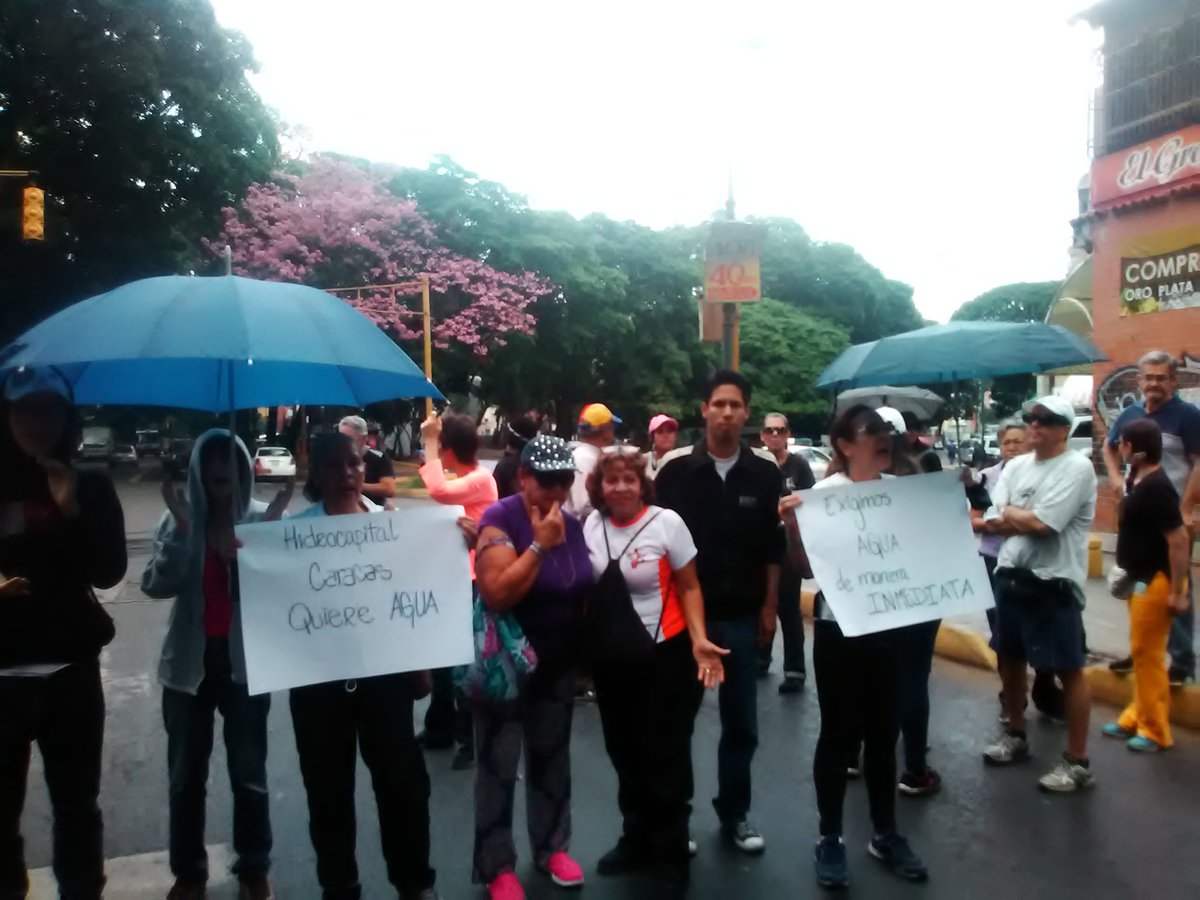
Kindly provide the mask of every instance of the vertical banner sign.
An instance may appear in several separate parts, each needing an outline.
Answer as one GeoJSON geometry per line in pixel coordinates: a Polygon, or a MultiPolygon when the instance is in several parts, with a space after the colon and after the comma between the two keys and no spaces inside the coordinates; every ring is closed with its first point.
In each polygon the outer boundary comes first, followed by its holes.
{"type": "Polygon", "coordinates": [[[765,227],[749,223],[728,221],[716,221],[712,223],[705,261],[705,300],[712,303],[757,301],[761,299],[760,258],[766,232],[765,227]]]}
{"type": "Polygon", "coordinates": [[[468,554],[455,520],[463,514],[462,507],[438,506],[345,516],[288,518],[281,521],[238,526],[237,535],[243,544],[238,554],[241,619],[250,694],[259,694],[309,684],[465,664],[473,660],[472,599],[468,554]]]}
{"type": "Polygon", "coordinates": [[[844,634],[853,637],[992,607],[993,597],[984,563],[978,553],[961,484],[956,472],[943,472],[804,491],[796,516],[814,575],[844,634]]]}

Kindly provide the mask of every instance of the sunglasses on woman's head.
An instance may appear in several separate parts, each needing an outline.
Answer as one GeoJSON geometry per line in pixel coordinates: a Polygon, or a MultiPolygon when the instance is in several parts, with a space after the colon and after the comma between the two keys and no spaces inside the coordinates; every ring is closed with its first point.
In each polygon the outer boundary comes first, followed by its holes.
{"type": "Polygon", "coordinates": [[[764,426],[762,429],[762,433],[772,435],[781,436],[787,434],[789,429],[783,426],[764,426]]]}
{"type": "Polygon", "coordinates": [[[623,457],[628,456],[630,457],[638,455],[641,451],[637,446],[629,444],[616,444],[602,448],[601,453],[604,455],[618,455],[623,457]]]}
{"type": "Polygon", "coordinates": [[[873,421],[859,426],[856,430],[856,434],[863,434],[874,437],[894,434],[894,429],[885,422],[881,421],[873,421]]]}

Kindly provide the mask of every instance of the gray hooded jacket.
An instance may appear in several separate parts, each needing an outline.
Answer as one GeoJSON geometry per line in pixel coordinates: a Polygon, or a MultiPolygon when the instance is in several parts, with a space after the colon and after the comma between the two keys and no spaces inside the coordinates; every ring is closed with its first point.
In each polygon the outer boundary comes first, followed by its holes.
{"type": "MultiPolygon", "coordinates": [[[[203,577],[207,534],[206,496],[201,479],[200,462],[203,445],[215,437],[229,437],[227,429],[212,429],[197,439],[190,459],[187,482],[187,498],[191,507],[193,519],[185,535],[179,537],[171,512],[165,512],[156,530],[154,554],[143,573],[141,585],[144,593],[154,599],[175,598],[161,654],[158,675],[163,686],[195,695],[205,676],[204,657],[207,638],[205,634],[203,577]]],[[[253,472],[249,453],[239,438],[235,445],[242,463],[238,477],[239,503],[239,523],[262,521],[268,504],[252,499],[253,472]]],[[[230,629],[230,651],[233,679],[244,684],[246,679],[240,615],[235,612],[230,629]]]]}

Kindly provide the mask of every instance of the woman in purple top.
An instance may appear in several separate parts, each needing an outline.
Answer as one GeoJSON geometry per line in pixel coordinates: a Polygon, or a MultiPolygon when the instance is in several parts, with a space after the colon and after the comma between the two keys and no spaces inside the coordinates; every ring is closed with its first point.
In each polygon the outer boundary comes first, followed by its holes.
{"type": "Polygon", "coordinates": [[[561,887],[577,887],[583,883],[583,869],[569,856],[571,787],[569,751],[580,621],[592,578],[592,569],[580,522],[560,509],[575,478],[575,462],[563,440],[541,434],[524,446],[519,472],[520,492],[491,505],[480,519],[476,561],[477,583],[483,602],[493,611],[512,611],[538,656],[538,667],[515,704],[477,705],[474,714],[476,742],[474,881],[488,885],[490,900],[523,900],[525,893],[515,875],[516,854],[512,833],[513,801],[518,762],[524,746],[528,828],[535,865],[561,887]]]}

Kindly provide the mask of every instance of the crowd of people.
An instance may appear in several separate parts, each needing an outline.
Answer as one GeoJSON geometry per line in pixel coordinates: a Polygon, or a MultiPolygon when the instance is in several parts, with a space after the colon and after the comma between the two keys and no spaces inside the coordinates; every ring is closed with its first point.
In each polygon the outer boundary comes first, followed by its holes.
{"type": "MultiPolygon", "coordinates": [[[[803,693],[807,682],[800,584],[814,575],[796,509],[815,491],[937,471],[942,461],[920,439],[918,422],[891,409],[856,405],[838,412],[828,431],[834,458],[822,481],[790,446],[788,417],[772,412],[761,418],[761,450],[742,441],[751,413],[751,384],[740,374],[723,370],[710,377],[699,400],[705,430],[694,446],[678,447],[679,422],[663,413],[650,419],[648,453],[615,439],[620,420],[604,403],[584,407],[574,444],[540,432],[534,419],[516,418],[506,426],[507,451],[492,472],[481,465],[474,420],[451,412],[422,423],[426,459],[418,472],[433,501],[460,507],[477,623],[491,616],[524,641],[537,667],[502,700],[469,695],[458,671],[406,672],[293,688],[288,699],[306,795],[317,879],[326,900],[358,899],[354,773],[359,754],[371,774],[387,876],[403,900],[437,898],[430,858],[430,780],[421,748],[455,747],[454,768],[475,768],[472,875],[493,900],[521,900],[513,806],[522,758],[527,832],[534,868],[562,889],[582,886],[586,870],[572,855],[571,729],[578,696],[594,696],[617,783],[621,830],[594,868],[603,877],[639,874],[657,880],[661,896],[683,895],[690,881],[694,722],[706,688],[716,690],[721,720],[713,807],[728,842],[743,854],[761,854],[767,842],[752,820],[752,764],[759,741],[757,695],[778,626],[783,638],[782,694],[803,693]],[[414,728],[414,702],[431,697],[421,735],[414,728]]],[[[97,657],[115,630],[93,589],[116,585],[128,566],[121,506],[109,478],[70,463],[80,424],[69,384],[52,369],[10,375],[0,405],[3,518],[0,545],[0,599],[8,613],[0,650],[0,897],[24,897],[28,888],[20,824],[32,743],[40,747],[54,814],[54,871],[63,898],[98,898],[105,884],[99,791],[105,707],[97,657]]],[[[240,620],[235,525],[287,516],[290,483],[269,504],[253,499],[251,455],[229,430],[213,429],[196,441],[184,489],[163,483],[164,511],[141,583],[148,597],[174,600],[159,666],[168,767],[169,862],[175,881],[168,900],[202,900],[209,874],[204,842],[206,785],[217,712],[221,714],[232,796],[234,867],[242,900],[272,898],[267,718],[272,697],[248,694],[240,620]]],[[[1065,794],[1096,783],[1087,752],[1090,710],[1082,610],[1097,482],[1090,460],[1066,447],[1074,410],[1058,396],[1046,396],[1000,430],[1002,462],[977,474],[963,469],[965,507],[995,591],[988,617],[999,664],[1001,735],[981,752],[989,765],[1011,765],[1030,758],[1025,720],[1030,667],[1035,706],[1067,722],[1066,751],[1038,785],[1065,794]]],[[[924,881],[928,870],[899,827],[896,795],[930,796],[943,782],[928,763],[931,667],[939,621],[849,637],[819,586],[814,600],[812,665],[822,722],[812,761],[817,810],[815,879],[826,888],[844,887],[851,878],[843,815],[848,778],[863,777],[870,816],[867,852],[905,881],[924,881]]],[[[1169,684],[1191,674],[1190,527],[1200,488],[1200,411],[1178,399],[1175,361],[1152,352],[1140,364],[1144,402],[1123,412],[1103,451],[1110,479],[1122,496],[1114,593],[1129,599],[1134,700],[1102,733],[1142,752],[1170,747],[1169,684]]],[[[352,415],[312,445],[302,518],[382,512],[396,489],[390,460],[366,446],[366,422],[352,415]]]]}

